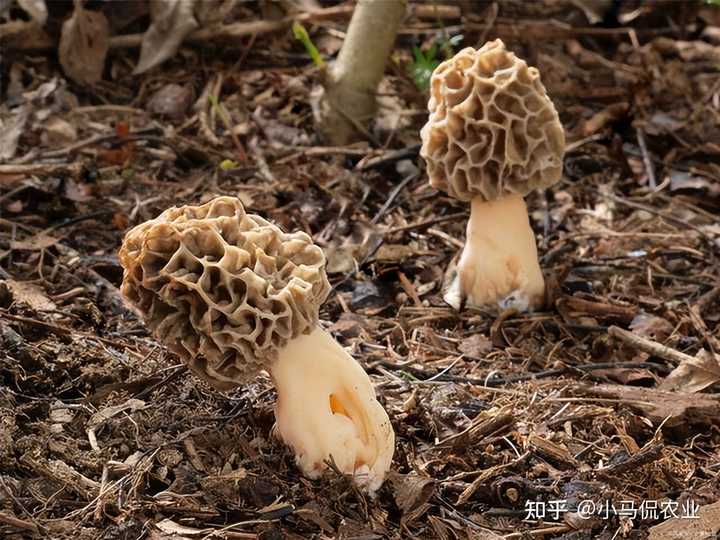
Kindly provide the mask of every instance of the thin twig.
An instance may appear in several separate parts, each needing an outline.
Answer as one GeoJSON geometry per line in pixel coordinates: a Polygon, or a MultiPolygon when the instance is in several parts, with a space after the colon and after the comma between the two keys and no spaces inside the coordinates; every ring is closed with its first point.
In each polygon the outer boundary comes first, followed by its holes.
{"type": "Polygon", "coordinates": [[[78,150],[98,143],[110,141],[118,139],[123,141],[130,140],[130,137],[140,138],[144,135],[155,133],[159,133],[162,131],[157,127],[149,127],[136,130],[130,133],[126,137],[120,136],[115,132],[103,134],[97,134],[60,149],[44,152],[38,155],[26,156],[18,160],[13,164],[20,164],[29,161],[62,157],[66,156],[78,150]]]}
{"type": "Polygon", "coordinates": [[[24,164],[6,164],[0,165],[0,174],[24,174],[29,175],[36,174],[40,175],[53,174],[60,172],[68,172],[74,175],[78,175],[82,168],[82,163],[78,162],[69,164],[59,163],[46,164],[42,163],[24,164]]]}
{"type": "Polygon", "coordinates": [[[607,477],[614,478],[619,474],[632,470],[635,470],[641,466],[656,461],[662,457],[662,451],[664,447],[663,443],[652,443],[642,448],[637,453],[630,456],[624,460],[601,469],[596,470],[596,474],[607,477]]]}
{"type": "Polygon", "coordinates": [[[36,534],[38,534],[39,530],[37,526],[33,523],[25,521],[0,511],[0,522],[9,526],[17,529],[31,531],[36,534]]]}
{"type": "Polygon", "coordinates": [[[654,190],[657,186],[654,168],[652,161],[649,156],[644,134],[643,130],[640,128],[636,129],[638,143],[641,151],[646,172],[648,177],[649,187],[654,190]]]}
{"type": "Polygon", "coordinates": [[[712,240],[714,239],[700,227],[689,222],[673,216],[666,211],[668,210],[659,210],[649,206],[622,198],[608,193],[607,192],[604,196],[615,202],[632,208],[639,209],[658,216],[684,228],[690,228],[700,233],[705,239],[712,240]]]}
{"type": "Polygon", "coordinates": [[[356,168],[361,171],[376,169],[401,160],[416,157],[421,147],[420,143],[415,145],[400,149],[386,152],[379,156],[373,157],[366,160],[362,160],[357,164],[356,168]]]}
{"type": "Polygon", "coordinates": [[[646,353],[666,360],[675,364],[680,364],[688,361],[692,362],[694,357],[635,334],[616,326],[612,326],[607,330],[610,336],[620,340],[636,349],[646,353]]]}
{"type": "Polygon", "coordinates": [[[376,224],[390,207],[395,199],[404,188],[411,182],[419,176],[419,173],[413,173],[408,176],[401,181],[392,191],[383,205],[372,219],[370,224],[376,224]]]}
{"type": "Polygon", "coordinates": [[[469,218],[468,212],[458,212],[460,213],[451,214],[444,216],[436,217],[413,224],[391,228],[386,233],[391,234],[426,228],[439,223],[450,221],[455,221],[469,218]]]}
{"type": "Polygon", "coordinates": [[[543,538],[547,535],[552,534],[559,534],[571,530],[571,527],[567,525],[559,525],[557,526],[543,527],[537,529],[511,533],[503,537],[504,540],[519,540],[525,538],[543,538]]]}
{"type": "MultiPolygon", "coordinates": [[[[204,43],[210,41],[232,41],[236,42],[238,38],[275,32],[290,27],[295,21],[300,22],[332,18],[350,15],[353,10],[353,5],[341,5],[291,16],[276,20],[266,20],[243,22],[198,29],[186,37],[188,43],[204,43]]],[[[144,34],[128,34],[110,38],[110,48],[139,48],[143,41],[144,34]]]]}
{"type": "Polygon", "coordinates": [[[45,532],[45,528],[39,523],[36,520],[21,501],[19,501],[15,495],[5,483],[1,474],[0,477],[0,485],[8,495],[13,501],[28,518],[32,521],[35,526],[37,530],[45,532]]]}

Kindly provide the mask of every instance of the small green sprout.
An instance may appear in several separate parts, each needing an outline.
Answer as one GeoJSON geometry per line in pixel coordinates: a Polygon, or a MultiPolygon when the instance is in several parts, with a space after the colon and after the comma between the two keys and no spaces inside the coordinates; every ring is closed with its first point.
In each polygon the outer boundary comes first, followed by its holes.
{"type": "Polygon", "coordinates": [[[234,169],[239,167],[238,163],[234,161],[229,159],[224,159],[219,165],[219,169],[223,171],[234,169]]]}
{"type": "Polygon", "coordinates": [[[437,58],[438,52],[441,49],[447,59],[454,54],[453,48],[459,44],[463,39],[463,35],[457,35],[448,39],[436,38],[426,53],[416,46],[413,47],[414,60],[409,67],[409,73],[418,88],[423,91],[427,91],[429,88],[431,75],[435,68],[441,63],[441,59],[437,58]]]}
{"type": "Polygon", "coordinates": [[[440,60],[436,59],[437,45],[435,42],[425,54],[419,47],[413,46],[414,61],[409,65],[409,72],[415,83],[418,88],[423,91],[428,91],[430,80],[433,70],[440,64],[440,60]]]}
{"type": "Polygon", "coordinates": [[[422,382],[421,380],[413,375],[409,372],[404,370],[399,370],[398,375],[400,378],[405,380],[409,382],[422,382]]]}
{"type": "Polygon", "coordinates": [[[296,39],[300,40],[311,57],[313,62],[317,67],[321,67],[324,65],[324,61],[321,56],[318,50],[312,41],[307,31],[304,26],[296,21],[294,22],[292,27],[294,36],[296,39]]]}
{"type": "Polygon", "coordinates": [[[226,129],[231,130],[231,121],[229,113],[225,107],[218,99],[218,97],[212,94],[208,94],[208,99],[214,112],[219,116],[225,126],[226,129]]]}

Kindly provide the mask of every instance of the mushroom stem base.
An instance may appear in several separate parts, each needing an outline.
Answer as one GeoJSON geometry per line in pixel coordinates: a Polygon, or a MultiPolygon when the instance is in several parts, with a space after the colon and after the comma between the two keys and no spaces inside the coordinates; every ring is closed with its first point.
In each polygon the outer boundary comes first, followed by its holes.
{"type": "Polygon", "coordinates": [[[279,357],[271,366],[270,373],[277,389],[278,398],[275,410],[277,431],[282,440],[295,451],[297,467],[308,477],[317,479],[327,467],[327,462],[332,460],[339,471],[353,475],[356,483],[372,494],[380,487],[389,468],[394,450],[394,433],[387,414],[376,398],[374,389],[368,376],[360,365],[324,329],[316,328],[312,333],[292,339],[280,352],[279,357]]]}
{"type": "Polygon", "coordinates": [[[458,310],[465,304],[477,307],[497,306],[501,309],[514,308],[521,311],[543,307],[545,296],[544,279],[539,265],[535,237],[530,225],[525,201],[521,195],[510,195],[498,200],[487,202],[476,196],[471,203],[471,213],[467,228],[467,239],[457,266],[457,275],[445,294],[445,300],[458,310]]]}

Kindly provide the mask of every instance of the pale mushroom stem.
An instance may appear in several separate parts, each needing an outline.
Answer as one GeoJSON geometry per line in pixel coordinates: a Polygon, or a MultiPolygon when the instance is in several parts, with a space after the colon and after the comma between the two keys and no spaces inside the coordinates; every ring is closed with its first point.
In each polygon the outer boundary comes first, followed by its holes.
{"type": "Polygon", "coordinates": [[[316,328],[313,332],[295,338],[279,351],[279,356],[269,369],[276,388],[278,396],[275,412],[278,432],[283,441],[294,450],[298,467],[309,478],[318,478],[327,466],[325,462],[331,460],[341,472],[353,475],[356,483],[372,494],[380,487],[390,466],[394,448],[394,433],[387,414],[376,398],[374,389],[368,376],[360,365],[324,329],[316,328]]]}
{"type": "Polygon", "coordinates": [[[467,228],[467,238],[457,268],[457,277],[446,292],[445,300],[458,310],[464,304],[475,306],[496,305],[502,309],[513,308],[523,311],[542,307],[545,296],[544,280],[539,264],[535,236],[530,226],[526,203],[521,195],[509,195],[497,200],[487,202],[480,197],[472,198],[470,219],[467,228]]]}

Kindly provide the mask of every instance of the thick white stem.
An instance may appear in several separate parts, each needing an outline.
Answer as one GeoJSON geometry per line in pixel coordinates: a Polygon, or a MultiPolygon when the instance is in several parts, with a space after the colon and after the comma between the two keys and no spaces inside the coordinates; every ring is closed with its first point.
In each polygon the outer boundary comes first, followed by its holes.
{"type": "Polygon", "coordinates": [[[277,428],[281,439],[295,451],[297,464],[303,473],[310,478],[318,478],[327,466],[325,461],[332,460],[341,472],[354,475],[356,483],[372,494],[379,488],[390,466],[394,450],[394,433],[387,414],[376,398],[374,389],[368,376],[360,365],[323,329],[317,328],[312,333],[292,339],[280,352],[280,357],[271,365],[270,373],[277,389],[278,399],[275,410],[277,428]]]}
{"type": "Polygon", "coordinates": [[[464,302],[476,307],[496,305],[502,309],[512,307],[522,311],[540,308],[544,304],[545,292],[544,279],[539,265],[535,237],[530,225],[525,201],[521,195],[511,195],[495,201],[487,202],[478,197],[471,201],[471,213],[467,228],[467,238],[458,265],[456,279],[447,292],[444,300],[458,309],[464,302]]]}
{"type": "Polygon", "coordinates": [[[336,145],[344,145],[351,141],[366,127],[368,122],[374,115],[376,106],[375,93],[384,73],[385,65],[392,49],[399,25],[405,14],[406,0],[359,0],[355,8],[340,52],[337,59],[330,68],[324,85],[325,89],[320,101],[318,120],[318,127],[324,138],[336,145]]]}

